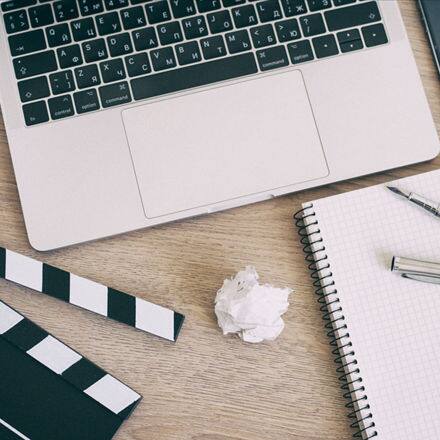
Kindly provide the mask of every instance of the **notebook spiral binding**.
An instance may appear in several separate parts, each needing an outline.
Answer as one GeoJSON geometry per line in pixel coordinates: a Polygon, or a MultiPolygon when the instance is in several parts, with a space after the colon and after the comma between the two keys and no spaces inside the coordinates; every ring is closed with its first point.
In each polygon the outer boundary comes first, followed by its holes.
{"type": "Polygon", "coordinates": [[[353,438],[370,439],[378,435],[368,399],[363,382],[353,346],[335,285],[324,243],[320,233],[319,224],[311,203],[293,215],[301,241],[311,275],[322,314],[330,344],[333,348],[332,353],[335,357],[334,362],[338,365],[336,369],[343,393],[343,397],[348,400],[346,408],[350,410],[348,418],[353,421],[350,425],[355,431],[353,438]]]}

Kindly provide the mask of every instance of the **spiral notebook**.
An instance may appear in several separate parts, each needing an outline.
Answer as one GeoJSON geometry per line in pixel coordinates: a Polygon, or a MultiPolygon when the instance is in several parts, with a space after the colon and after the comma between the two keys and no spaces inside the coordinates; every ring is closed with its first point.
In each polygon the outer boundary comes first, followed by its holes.
{"type": "MultiPolygon", "coordinates": [[[[438,440],[440,436],[440,286],[405,279],[390,271],[390,263],[393,255],[440,262],[440,220],[392,193],[383,184],[364,189],[306,203],[303,210],[295,216],[312,275],[337,364],[344,395],[349,400],[350,416],[357,431],[356,437],[381,440],[438,440]]],[[[440,201],[440,170],[392,182],[396,186],[419,193],[433,200],[440,201]]]]}

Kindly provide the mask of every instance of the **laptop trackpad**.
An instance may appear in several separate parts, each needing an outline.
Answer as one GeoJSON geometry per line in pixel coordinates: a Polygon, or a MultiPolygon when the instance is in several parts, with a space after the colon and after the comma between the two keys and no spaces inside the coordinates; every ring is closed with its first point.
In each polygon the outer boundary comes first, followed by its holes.
{"type": "Polygon", "coordinates": [[[211,205],[244,196],[266,192],[290,185],[326,176],[328,172],[320,140],[306,91],[302,75],[299,71],[290,71],[285,73],[254,79],[231,85],[218,87],[132,108],[123,112],[123,118],[146,216],[150,218],[211,205]]]}

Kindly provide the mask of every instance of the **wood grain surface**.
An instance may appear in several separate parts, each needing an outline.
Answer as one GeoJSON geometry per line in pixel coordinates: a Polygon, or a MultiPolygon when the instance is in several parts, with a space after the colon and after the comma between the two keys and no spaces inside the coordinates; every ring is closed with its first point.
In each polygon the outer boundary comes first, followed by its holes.
{"type": "MultiPolygon", "coordinates": [[[[430,162],[306,191],[257,204],[52,252],[38,253],[31,248],[27,240],[3,123],[0,115],[0,244],[81,275],[180,311],[186,315],[187,319],[177,344],[170,343],[3,281],[0,282],[0,298],[5,301],[89,358],[131,386],[144,396],[144,400],[116,436],[117,440],[247,440],[350,439],[351,434],[330,350],[301,249],[292,222],[292,215],[304,201],[352,190],[440,167],[440,157],[430,162]],[[292,286],[295,290],[289,310],[285,315],[286,328],[278,340],[270,344],[250,345],[232,337],[223,337],[218,328],[213,310],[214,297],[223,280],[248,264],[254,264],[263,280],[279,286],[292,286]]],[[[404,0],[400,5],[437,127],[440,128],[440,83],[414,0],[404,0]]]]}

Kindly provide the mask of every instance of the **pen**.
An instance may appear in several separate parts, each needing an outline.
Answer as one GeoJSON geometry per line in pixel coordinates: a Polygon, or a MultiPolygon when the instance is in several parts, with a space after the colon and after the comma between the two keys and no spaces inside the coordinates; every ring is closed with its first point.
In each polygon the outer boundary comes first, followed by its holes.
{"type": "Polygon", "coordinates": [[[440,284],[440,263],[423,261],[404,257],[393,256],[391,264],[391,271],[394,272],[399,273],[402,277],[424,282],[440,284]]]}
{"type": "Polygon", "coordinates": [[[440,204],[432,201],[418,194],[412,192],[408,192],[399,188],[391,186],[386,186],[389,190],[405,198],[409,201],[421,207],[435,216],[440,217],[440,204]]]}

